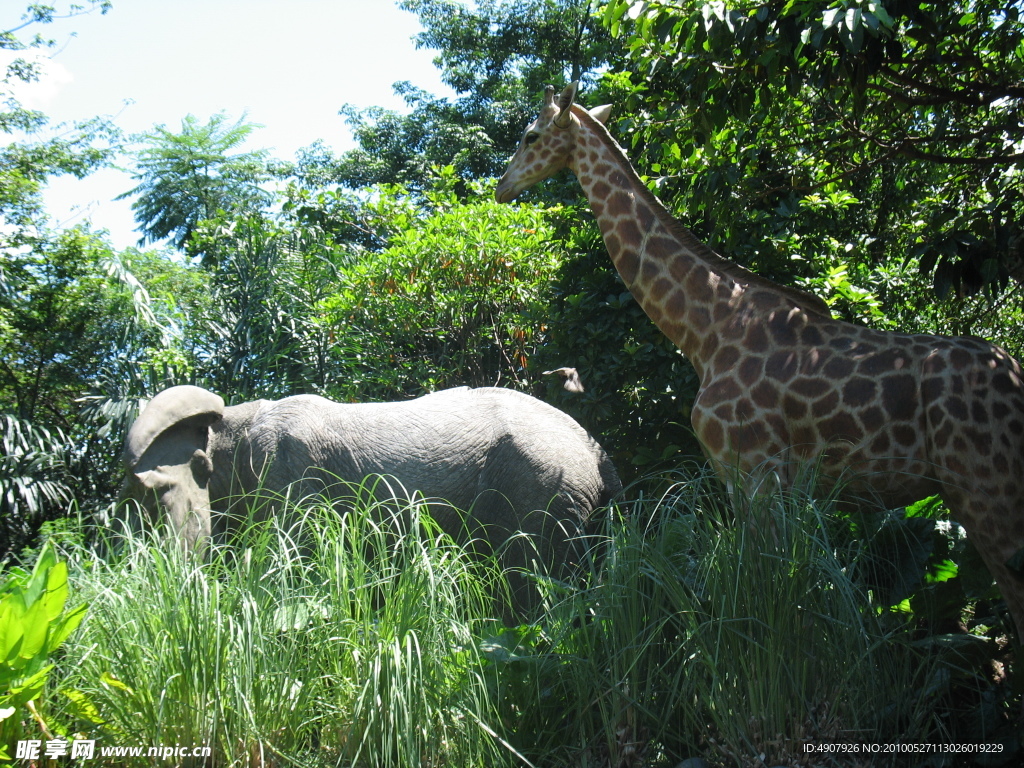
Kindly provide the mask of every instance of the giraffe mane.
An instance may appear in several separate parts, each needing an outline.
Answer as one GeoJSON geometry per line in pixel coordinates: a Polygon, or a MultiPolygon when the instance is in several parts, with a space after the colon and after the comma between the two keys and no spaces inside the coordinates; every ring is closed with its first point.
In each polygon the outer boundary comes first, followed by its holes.
{"type": "Polygon", "coordinates": [[[717,269],[744,284],[762,287],[782,294],[800,308],[817,316],[831,319],[831,313],[826,303],[819,297],[802,290],[780,284],[759,275],[733,261],[722,256],[700,240],[686,227],[670,213],[663,203],[650,191],[640,178],[628,157],[603,124],[588,113],[586,109],[575,103],[571,107],[572,114],[596,134],[612,153],[624,173],[634,182],[640,196],[655,214],[661,224],[684,245],[717,269]]]}

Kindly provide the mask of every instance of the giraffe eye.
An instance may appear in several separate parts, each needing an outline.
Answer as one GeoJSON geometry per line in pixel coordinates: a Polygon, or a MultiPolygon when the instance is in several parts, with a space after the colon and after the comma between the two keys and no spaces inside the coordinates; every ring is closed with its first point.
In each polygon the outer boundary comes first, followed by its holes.
{"type": "Polygon", "coordinates": [[[529,145],[535,142],[540,138],[539,134],[535,133],[527,133],[524,138],[524,144],[529,145]]]}

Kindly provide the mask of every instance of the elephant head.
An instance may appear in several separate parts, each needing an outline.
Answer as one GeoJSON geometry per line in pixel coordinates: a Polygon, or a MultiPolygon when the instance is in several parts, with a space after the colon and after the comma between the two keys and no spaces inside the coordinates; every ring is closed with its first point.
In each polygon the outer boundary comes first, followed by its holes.
{"type": "Polygon", "coordinates": [[[222,418],[225,406],[222,398],[204,389],[193,386],[176,386],[163,391],[154,397],[143,410],[128,432],[123,458],[127,469],[125,496],[138,504],[134,511],[154,522],[166,515],[172,533],[187,550],[204,543],[211,533],[209,483],[213,468],[208,453],[210,426],[222,418]]]}

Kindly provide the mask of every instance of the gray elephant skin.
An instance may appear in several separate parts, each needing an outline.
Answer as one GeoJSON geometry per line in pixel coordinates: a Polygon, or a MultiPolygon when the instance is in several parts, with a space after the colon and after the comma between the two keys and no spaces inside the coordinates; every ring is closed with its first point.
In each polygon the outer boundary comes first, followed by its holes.
{"type": "MultiPolygon", "coordinates": [[[[316,493],[337,499],[349,490],[342,483],[357,483],[371,475],[393,476],[404,489],[441,502],[432,505],[432,515],[452,537],[474,536],[497,548],[519,530],[530,535],[538,550],[528,555],[524,547],[507,547],[504,566],[521,567],[539,555],[555,573],[564,573],[582,553],[576,537],[587,529],[595,510],[606,505],[622,486],[607,453],[581,426],[564,413],[526,394],[503,388],[454,388],[404,402],[341,404],[313,395],[297,395],[274,401],[262,400],[226,407],[220,396],[196,386],[176,386],[160,392],[144,408],[127,435],[124,457],[127,470],[124,496],[139,503],[125,506],[155,521],[165,515],[170,529],[187,549],[202,546],[206,538],[227,532],[232,502],[259,489],[300,498],[316,493]]],[[[534,602],[520,593],[523,585],[513,586],[520,606],[534,602]]]]}

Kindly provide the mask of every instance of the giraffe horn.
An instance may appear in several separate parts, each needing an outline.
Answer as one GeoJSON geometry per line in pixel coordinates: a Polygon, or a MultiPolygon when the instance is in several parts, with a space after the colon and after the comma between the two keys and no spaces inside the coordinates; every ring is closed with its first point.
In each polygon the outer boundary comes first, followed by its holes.
{"type": "Polygon", "coordinates": [[[570,123],[571,113],[570,109],[575,100],[578,87],[578,81],[574,81],[564,88],[559,96],[557,106],[559,110],[559,114],[554,121],[556,127],[564,129],[569,127],[570,123]]]}

